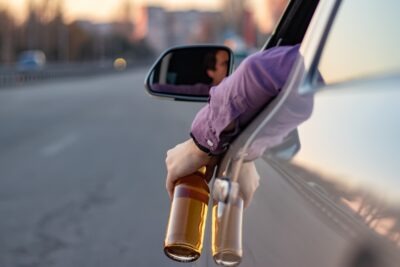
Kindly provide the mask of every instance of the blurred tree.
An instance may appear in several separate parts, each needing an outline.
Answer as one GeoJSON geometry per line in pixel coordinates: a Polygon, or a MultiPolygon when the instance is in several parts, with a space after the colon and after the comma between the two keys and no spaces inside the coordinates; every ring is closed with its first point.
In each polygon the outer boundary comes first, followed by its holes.
{"type": "Polygon", "coordinates": [[[28,3],[28,16],[24,26],[23,26],[25,30],[27,38],[27,46],[26,44],[27,49],[31,50],[35,49],[39,49],[40,45],[39,46],[40,34],[41,32],[39,28],[40,28],[40,23],[38,6],[36,4],[34,0],[29,0],[28,3]]]}
{"type": "Polygon", "coordinates": [[[57,61],[68,61],[68,39],[69,35],[68,33],[68,29],[64,23],[63,12],[63,4],[62,0],[44,0],[41,7],[40,12],[40,16],[42,24],[43,32],[44,37],[42,46],[49,59],[57,61]]]}
{"type": "Polygon", "coordinates": [[[0,63],[4,63],[7,64],[11,63],[14,59],[13,42],[13,32],[15,27],[15,23],[14,20],[9,13],[5,10],[0,10],[0,26],[1,24],[0,31],[0,63]]]}
{"type": "Polygon", "coordinates": [[[132,2],[129,0],[122,0],[119,8],[119,12],[117,13],[117,17],[116,22],[113,23],[114,31],[118,34],[128,39],[133,41],[134,33],[134,25],[133,23],[134,19],[132,9],[133,9],[132,2]]]}
{"type": "Polygon", "coordinates": [[[88,21],[79,21],[73,22],[68,25],[64,22],[64,11],[63,6],[64,0],[26,0],[27,8],[27,15],[25,21],[20,24],[16,24],[16,19],[8,12],[0,8],[0,51],[0,63],[10,63],[14,62],[19,54],[26,50],[42,50],[45,54],[48,61],[60,62],[73,61],[87,61],[110,60],[117,56],[123,56],[133,58],[145,57],[151,55],[152,53],[147,44],[133,39],[133,35],[134,27],[132,13],[132,5],[130,0],[122,0],[119,15],[114,23],[95,24],[88,21]]]}
{"type": "Polygon", "coordinates": [[[69,50],[68,52],[70,61],[75,61],[88,60],[93,59],[92,51],[94,51],[90,48],[91,42],[92,37],[84,30],[80,27],[78,22],[74,22],[67,26],[70,34],[69,43],[69,50]]]}

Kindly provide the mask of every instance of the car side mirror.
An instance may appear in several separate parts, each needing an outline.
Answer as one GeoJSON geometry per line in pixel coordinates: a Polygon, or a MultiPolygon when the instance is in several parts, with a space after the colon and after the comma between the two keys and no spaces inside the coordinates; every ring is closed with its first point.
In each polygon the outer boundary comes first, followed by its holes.
{"type": "Polygon", "coordinates": [[[159,57],[151,68],[145,80],[145,86],[149,94],[156,96],[167,98],[171,98],[175,100],[188,101],[207,102],[209,95],[209,91],[211,87],[217,85],[227,76],[232,72],[233,64],[233,53],[228,47],[217,45],[202,45],[200,46],[184,46],[171,48],[167,50],[159,57]]]}

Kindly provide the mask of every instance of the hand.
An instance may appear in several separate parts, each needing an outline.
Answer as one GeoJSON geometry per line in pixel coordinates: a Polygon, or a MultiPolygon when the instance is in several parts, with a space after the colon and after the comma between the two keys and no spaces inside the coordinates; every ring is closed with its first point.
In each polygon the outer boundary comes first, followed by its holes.
{"type": "Polygon", "coordinates": [[[173,148],[167,151],[166,162],[167,173],[166,182],[166,188],[171,199],[172,198],[175,182],[180,178],[195,172],[200,168],[204,166],[208,166],[207,170],[206,177],[210,178],[213,172],[215,164],[215,160],[206,153],[200,150],[191,138],[189,140],[177,145],[173,148]]]}
{"type": "Polygon", "coordinates": [[[246,207],[248,207],[252,200],[255,192],[258,189],[260,177],[256,169],[254,162],[244,162],[240,170],[238,178],[238,182],[240,187],[240,191],[243,198],[245,208],[246,207]]]}

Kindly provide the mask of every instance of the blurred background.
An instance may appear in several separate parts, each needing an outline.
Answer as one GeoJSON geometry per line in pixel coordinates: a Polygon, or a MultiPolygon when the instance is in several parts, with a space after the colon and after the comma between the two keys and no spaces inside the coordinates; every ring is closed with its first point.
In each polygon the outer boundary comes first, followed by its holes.
{"type": "Polygon", "coordinates": [[[0,64],[4,67],[17,67],[29,58],[27,51],[37,51],[30,54],[30,58],[44,57],[45,61],[37,59],[39,67],[45,64],[58,64],[92,62],[105,64],[120,57],[134,64],[153,57],[170,46],[185,44],[204,43],[226,43],[239,53],[254,50],[262,45],[271,31],[286,4],[286,0],[249,0],[189,1],[185,1],[105,0],[100,1],[91,0],[0,0],[0,64]]]}
{"type": "MultiPolygon", "coordinates": [[[[0,0],[0,266],[176,266],[163,255],[162,247],[169,208],[169,200],[164,187],[165,175],[164,158],[166,150],[189,137],[190,123],[202,104],[156,100],[146,95],[143,85],[144,78],[155,58],[165,49],[174,45],[209,43],[225,44],[230,46],[239,60],[256,51],[264,44],[287,4],[287,0],[255,0],[169,1],[121,0],[0,0]]],[[[209,250],[205,249],[198,266],[209,257],[209,250]]]]}

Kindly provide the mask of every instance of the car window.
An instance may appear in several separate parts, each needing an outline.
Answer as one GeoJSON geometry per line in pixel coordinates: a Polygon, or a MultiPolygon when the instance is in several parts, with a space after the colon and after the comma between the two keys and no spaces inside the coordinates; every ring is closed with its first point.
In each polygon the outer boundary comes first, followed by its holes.
{"type": "Polygon", "coordinates": [[[398,26],[400,22],[400,18],[397,11],[400,10],[400,2],[395,0],[379,1],[347,0],[342,2],[332,26],[318,66],[318,70],[326,84],[330,84],[377,75],[385,73],[391,73],[400,71],[400,54],[398,51],[398,45],[400,41],[400,31],[398,26]]]}

